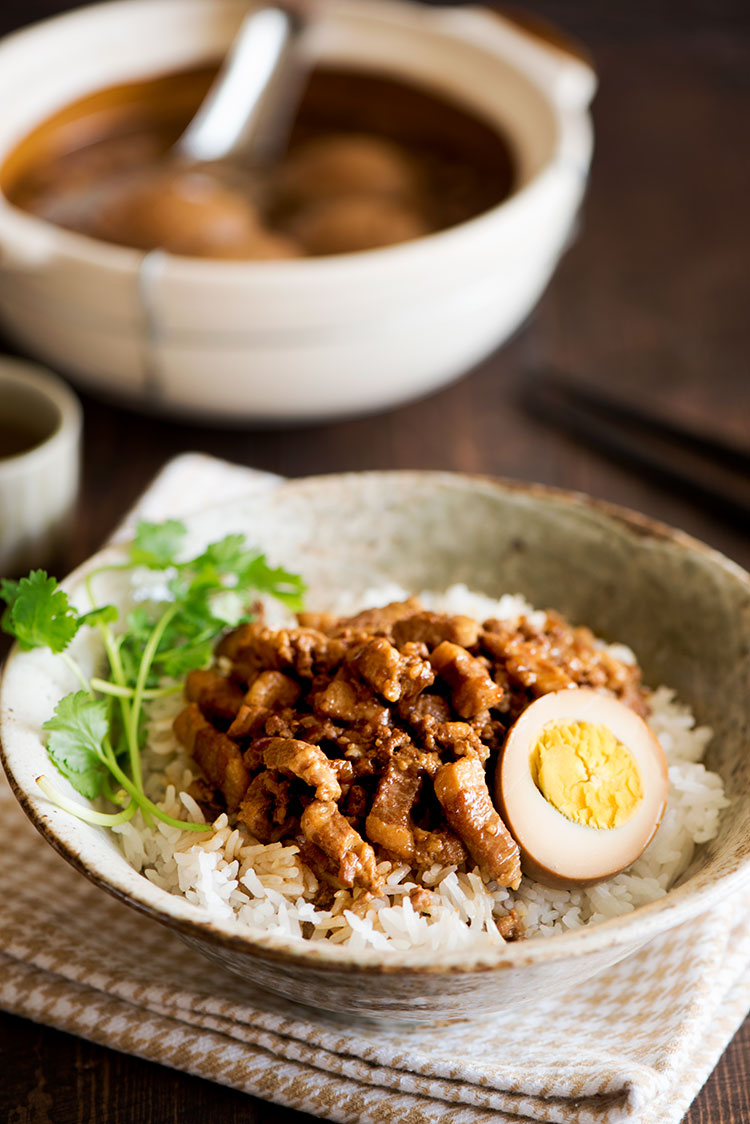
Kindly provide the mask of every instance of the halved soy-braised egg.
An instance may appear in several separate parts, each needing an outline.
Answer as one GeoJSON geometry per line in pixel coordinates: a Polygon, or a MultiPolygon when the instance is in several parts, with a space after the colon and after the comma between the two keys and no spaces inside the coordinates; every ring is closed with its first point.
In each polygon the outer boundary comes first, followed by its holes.
{"type": "Polygon", "coordinates": [[[520,847],[523,872],[547,886],[570,888],[597,883],[630,866],[644,851],[661,822],[667,800],[668,778],[665,754],[655,735],[636,713],[616,699],[586,688],[574,688],[543,695],[524,711],[509,732],[496,775],[496,801],[508,828],[520,847]]]}

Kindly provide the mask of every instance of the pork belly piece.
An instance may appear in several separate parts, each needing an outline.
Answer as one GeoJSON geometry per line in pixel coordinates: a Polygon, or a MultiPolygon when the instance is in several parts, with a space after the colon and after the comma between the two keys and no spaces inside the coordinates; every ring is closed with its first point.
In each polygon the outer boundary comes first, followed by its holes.
{"type": "Polygon", "coordinates": [[[308,839],[299,829],[294,838],[294,842],[298,848],[299,859],[310,869],[322,885],[316,893],[314,900],[316,907],[323,909],[329,909],[333,903],[335,891],[343,888],[337,876],[337,866],[322,850],[308,839]]]}
{"type": "Polygon", "coordinates": [[[297,621],[300,627],[311,629],[327,634],[331,632],[338,623],[339,618],[332,613],[328,612],[301,612],[297,614],[297,621]]]}
{"type": "Polygon", "coordinates": [[[333,771],[341,788],[342,796],[345,796],[352,785],[355,779],[356,774],[353,762],[345,758],[336,758],[332,759],[328,759],[328,764],[333,771]]]}
{"type": "MultiPolygon", "coordinates": [[[[416,752],[408,733],[397,727],[364,722],[355,724],[344,730],[337,741],[337,751],[352,762],[356,778],[379,777],[383,772],[392,756],[405,746],[416,752]]],[[[425,768],[435,755],[424,754],[424,763],[422,767],[425,768]]]]}
{"type": "Polygon", "coordinates": [[[340,809],[345,817],[354,828],[362,834],[365,830],[365,824],[372,800],[372,793],[360,780],[356,780],[349,787],[345,797],[340,804],[340,809]]]}
{"type": "Polygon", "coordinates": [[[403,698],[412,698],[431,685],[435,677],[430,663],[412,650],[401,652],[384,637],[376,637],[364,644],[353,648],[347,653],[346,661],[369,686],[389,702],[394,703],[403,698]]]}
{"type": "Polygon", "coordinates": [[[303,811],[300,822],[301,829],[306,838],[322,850],[337,866],[337,876],[344,885],[350,887],[356,884],[368,890],[378,891],[382,882],[376,871],[376,861],[373,849],[354,829],[339,811],[335,803],[313,800],[303,811]]]}
{"type": "Polygon", "coordinates": [[[354,723],[362,722],[386,726],[389,721],[389,710],[377,701],[362,685],[355,682],[341,669],[326,686],[312,695],[311,699],[315,713],[321,716],[354,723]]]}
{"type": "Polygon", "coordinates": [[[397,710],[398,716],[404,721],[410,724],[416,724],[428,719],[440,722],[445,722],[451,719],[452,714],[449,702],[440,695],[424,692],[415,698],[400,700],[397,710]]]}
{"type": "Polygon", "coordinates": [[[277,737],[294,738],[316,745],[322,742],[331,742],[335,747],[342,735],[342,728],[336,725],[329,719],[310,714],[300,716],[287,707],[280,711],[272,711],[265,707],[259,707],[243,704],[235,720],[228,730],[228,735],[237,740],[256,739],[264,735],[277,737]]]}
{"type": "Polygon", "coordinates": [[[328,673],[340,663],[344,654],[344,647],[341,642],[315,629],[298,628],[288,630],[288,641],[291,651],[290,666],[298,676],[309,679],[320,673],[328,673]]]}
{"type": "Polygon", "coordinates": [[[260,673],[253,682],[244,698],[245,703],[252,706],[264,707],[270,710],[294,706],[301,693],[301,687],[295,680],[279,671],[267,670],[260,673]]]}
{"type": "Polygon", "coordinates": [[[370,750],[384,766],[393,755],[403,749],[408,748],[410,752],[417,752],[407,731],[390,725],[382,725],[363,729],[363,740],[370,738],[372,742],[370,750]]]}
{"type": "Polygon", "coordinates": [[[281,839],[294,833],[298,826],[298,819],[289,815],[290,781],[273,771],[265,770],[252,780],[237,813],[237,821],[245,824],[250,832],[262,843],[277,842],[281,839]]]}
{"type": "Polygon", "coordinates": [[[224,811],[224,803],[218,790],[204,778],[198,777],[191,782],[186,791],[196,801],[204,815],[206,822],[211,823],[224,811]]]}
{"type": "Polygon", "coordinates": [[[433,667],[438,674],[450,687],[453,705],[461,718],[471,718],[482,710],[497,705],[502,697],[502,687],[495,683],[488,673],[486,662],[471,655],[465,648],[444,640],[431,654],[430,659],[433,667]]]}
{"type": "Polygon", "coordinates": [[[233,675],[249,683],[253,682],[260,671],[269,670],[291,672],[299,677],[309,679],[322,672],[329,672],[338,665],[343,657],[345,648],[342,642],[314,629],[308,628],[284,628],[277,630],[250,624],[242,626],[224,638],[217,649],[218,654],[227,656],[233,661],[233,675]]]}
{"type": "Polygon", "coordinates": [[[460,838],[449,829],[427,830],[415,826],[414,831],[415,850],[414,855],[415,866],[426,867],[436,863],[442,866],[454,865],[459,866],[468,859],[468,852],[460,838]]]}
{"type": "Polygon", "coordinates": [[[312,714],[300,716],[294,723],[294,735],[305,741],[315,744],[327,741],[336,744],[342,732],[342,728],[334,724],[331,719],[312,714]]]}
{"type": "Polygon", "coordinates": [[[432,732],[436,744],[441,750],[446,751],[457,757],[475,754],[483,764],[489,756],[489,748],[482,739],[476,729],[468,723],[459,721],[451,721],[440,723],[435,723],[432,732]]]}
{"type": "Polygon", "coordinates": [[[250,743],[243,753],[243,759],[250,775],[253,776],[264,768],[263,748],[268,738],[264,734],[250,743]]]}
{"type": "MultiPolygon", "coordinates": [[[[648,713],[645,691],[640,682],[640,668],[635,664],[625,663],[600,646],[589,628],[571,626],[555,612],[547,611],[540,626],[537,619],[523,617],[514,622],[491,620],[485,622],[480,637],[481,649],[502,668],[511,681],[528,691],[532,699],[553,691],[573,686],[586,686],[609,691],[642,716],[648,713]]],[[[519,705],[525,705],[528,700],[520,699],[519,705]]]]}
{"type": "Polygon", "coordinates": [[[395,622],[392,629],[393,643],[399,648],[406,642],[423,642],[430,651],[439,646],[444,640],[468,649],[476,645],[480,629],[478,622],[470,617],[444,614],[427,611],[420,611],[395,622]]]}
{"type": "Polygon", "coordinates": [[[506,692],[501,700],[500,705],[491,712],[487,709],[478,712],[468,723],[491,754],[500,750],[507,735],[508,728],[511,723],[507,706],[510,694],[506,692]]]}
{"type": "Polygon", "coordinates": [[[211,669],[192,670],[187,677],[185,687],[185,695],[188,701],[197,703],[205,717],[213,721],[228,724],[236,717],[243,700],[243,690],[237,683],[211,669]]]}
{"type": "Polygon", "coordinates": [[[576,685],[573,678],[562,662],[559,651],[553,651],[548,639],[541,633],[536,636],[532,634],[527,635],[513,627],[502,628],[501,622],[496,622],[500,626],[496,631],[483,633],[482,647],[489,657],[500,664],[501,675],[508,678],[511,684],[519,685],[528,691],[532,698],[551,692],[561,690],[576,685]]]}
{"type": "Polygon", "coordinates": [[[336,773],[329,760],[319,747],[303,741],[277,737],[269,739],[263,747],[263,760],[267,768],[276,770],[286,775],[299,778],[315,789],[316,799],[320,801],[337,801],[341,796],[341,788],[336,773]]]}
{"type": "Polygon", "coordinates": [[[240,740],[258,737],[264,730],[266,721],[271,713],[266,707],[243,704],[240,708],[228,731],[228,736],[233,739],[240,740]]]}
{"type": "Polygon", "coordinates": [[[261,622],[250,622],[238,626],[226,634],[220,641],[216,647],[216,655],[234,661],[241,650],[250,647],[255,639],[265,628],[261,622]]]}
{"type": "Polygon", "coordinates": [[[441,766],[434,779],[434,789],[451,827],[460,837],[479,866],[502,886],[518,887],[521,880],[519,849],[493,805],[486,783],[484,768],[478,758],[472,755],[441,766]]]}
{"type": "Polygon", "coordinates": [[[289,707],[279,711],[270,712],[265,724],[265,732],[269,737],[294,738],[297,723],[295,711],[289,707]]]}
{"type": "Polygon", "coordinates": [[[423,774],[414,760],[399,754],[390,760],[379,782],[371,808],[366,820],[366,834],[370,841],[381,846],[395,857],[408,862],[413,861],[415,849],[414,835],[411,813],[419,791],[423,774]]]}
{"type": "Polygon", "coordinates": [[[400,700],[397,707],[398,718],[408,727],[414,740],[427,750],[435,750],[437,746],[435,731],[440,723],[450,721],[453,716],[449,701],[441,696],[425,692],[410,700],[400,700]]]}
{"type": "Polygon", "coordinates": [[[439,755],[408,743],[392,757],[380,779],[365,826],[366,834],[370,841],[379,845],[399,859],[423,866],[438,862],[442,864],[461,863],[468,857],[466,849],[450,829],[428,830],[415,826],[412,815],[423,781],[435,776],[441,766],[439,755]]]}
{"type": "Polygon", "coordinates": [[[193,757],[211,783],[221,791],[225,799],[228,811],[233,812],[238,808],[250,781],[250,776],[238,745],[225,734],[215,729],[203,715],[197,703],[192,703],[175,717],[173,726],[176,736],[193,757]]]}
{"type": "Polygon", "coordinates": [[[496,925],[499,932],[503,939],[509,942],[520,939],[523,935],[524,931],[524,927],[515,909],[511,909],[504,915],[496,920],[496,925]]]}
{"type": "Polygon", "coordinates": [[[340,619],[335,627],[330,631],[333,636],[351,636],[357,632],[380,636],[391,637],[393,627],[398,621],[423,608],[417,597],[411,597],[403,601],[391,603],[383,607],[364,610],[352,617],[340,619]]]}

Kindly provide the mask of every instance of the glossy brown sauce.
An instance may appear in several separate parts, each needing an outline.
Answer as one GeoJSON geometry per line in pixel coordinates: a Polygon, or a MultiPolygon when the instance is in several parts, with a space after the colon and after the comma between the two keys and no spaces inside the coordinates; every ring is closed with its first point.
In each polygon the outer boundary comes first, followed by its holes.
{"type": "Polygon", "coordinates": [[[251,179],[211,166],[209,177],[163,178],[160,169],[170,168],[167,155],[201,101],[215,73],[215,67],[205,67],[99,91],[66,107],[34,130],[8,157],[0,170],[0,188],[13,204],[58,224],[115,243],[209,257],[254,258],[313,256],[387,245],[461,223],[495,206],[513,190],[514,170],[510,147],[494,128],[445,98],[387,76],[321,68],[311,74],[291,135],[289,150],[279,166],[251,179]]]}

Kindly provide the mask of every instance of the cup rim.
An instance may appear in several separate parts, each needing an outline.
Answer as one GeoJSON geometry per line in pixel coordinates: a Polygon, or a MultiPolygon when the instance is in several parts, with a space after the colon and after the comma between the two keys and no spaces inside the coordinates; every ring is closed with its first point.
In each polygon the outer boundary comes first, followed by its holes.
{"type": "Polygon", "coordinates": [[[19,387],[56,408],[59,420],[50,434],[33,447],[14,455],[0,458],[0,482],[33,470],[42,461],[54,456],[62,446],[78,440],[82,428],[83,414],[79,399],[68,385],[50,370],[34,363],[4,356],[0,358],[0,389],[5,385],[19,387]]]}

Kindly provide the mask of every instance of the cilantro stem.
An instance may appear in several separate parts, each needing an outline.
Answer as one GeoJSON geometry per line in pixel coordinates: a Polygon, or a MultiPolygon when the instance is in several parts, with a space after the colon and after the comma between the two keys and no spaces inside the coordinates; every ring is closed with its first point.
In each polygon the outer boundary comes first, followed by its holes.
{"type": "MultiPolygon", "coordinates": [[[[138,741],[139,721],[148,673],[155,654],[167,626],[180,607],[175,601],[167,608],[154,628],[146,645],[141,659],[129,716],[129,730],[126,725],[127,737],[131,755],[131,766],[134,782],[142,789],[141,765],[138,741]]],[[[122,703],[124,714],[125,699],[122,703]]]]}
{"type": "Polygon", "coordinates": [[[86,583],[89,595],[92,601],[92,607],[94,604],[94,600],[90,585],[91,581],[97,576],[103,573],[132,570],[133,566],[131,562],[127,561],[122,563],[110,563],[96,568],[90,571],[86,578],[86,583]]]}
{"type": "Polygon", "coordinates": [[[140,806],[145,815],[148,812],[168,825],[184,830],[203,831],[211,830],[211,825],[194,823],[177,819],[167,814],[145,795],[142,789],[138,789],[127,775],[119,766],[115,760],[108,760],[107,764],[111,772],[124,788],[140,806]]]}
{"type": "Polygon", "coordinates": [[[76,661],[66,652],[61,652],[61,658],[66,665],[73,673],[81,684],[84,690],[89,694],[91,689],[89,680],[85,676],[76,661]]]}
{"type": "MultiPolygon", "coordinates": [[[[115,684],[109,681],[95,677],[90,680],[92,690],[118,698],[133,699],[136,689],[115,684]]],[[[142,699],[155,699],[179,692],[183,689],[179,683],[167,687],[147,688],[142,691],[142,699]]]]}
{"type": "Polygon", "coordinates": [[[117,805],[123,805],[127,799],[127,795],[121,788],[116,792],[114,792],[109,784],[105,781],[102,785],[102,793],[110,803],[117,805]]]}
{"type": "Polygon", "coordinates": [[[134,799],[121,812],[113,814],[101,813],[68,798],[52,785],[50,781],[43,775],[36,778],[36,783],[42,791],[52,802],[63,810],[90,824],[107,827],[113,827],[129,821],[137,810],[138,805],[134,799]]]}
{"type": "Polygon", "coordinates": [[[84,579],[84,583],[92,609],[97,607],[92,585],[94,579],[102,573],[111,572],[124,571],[132,569],[132,563],[125,562],[120,564],[110,564],[98,567],[90,571],[84,579]]]}
{"type": "Polygon", "coordinates": [[[132,708],[124,670],[121,661],[119,648],[108,625],[99,625],[100,629],[115,683],[114,686],[125,690],[126,694],[120,698],[120,704],[128,748],[128,752],[133,779],[138,788],[142,788],[142,775],[137,733],[137,726],[134,740],[131,736],[132,708]]]}

